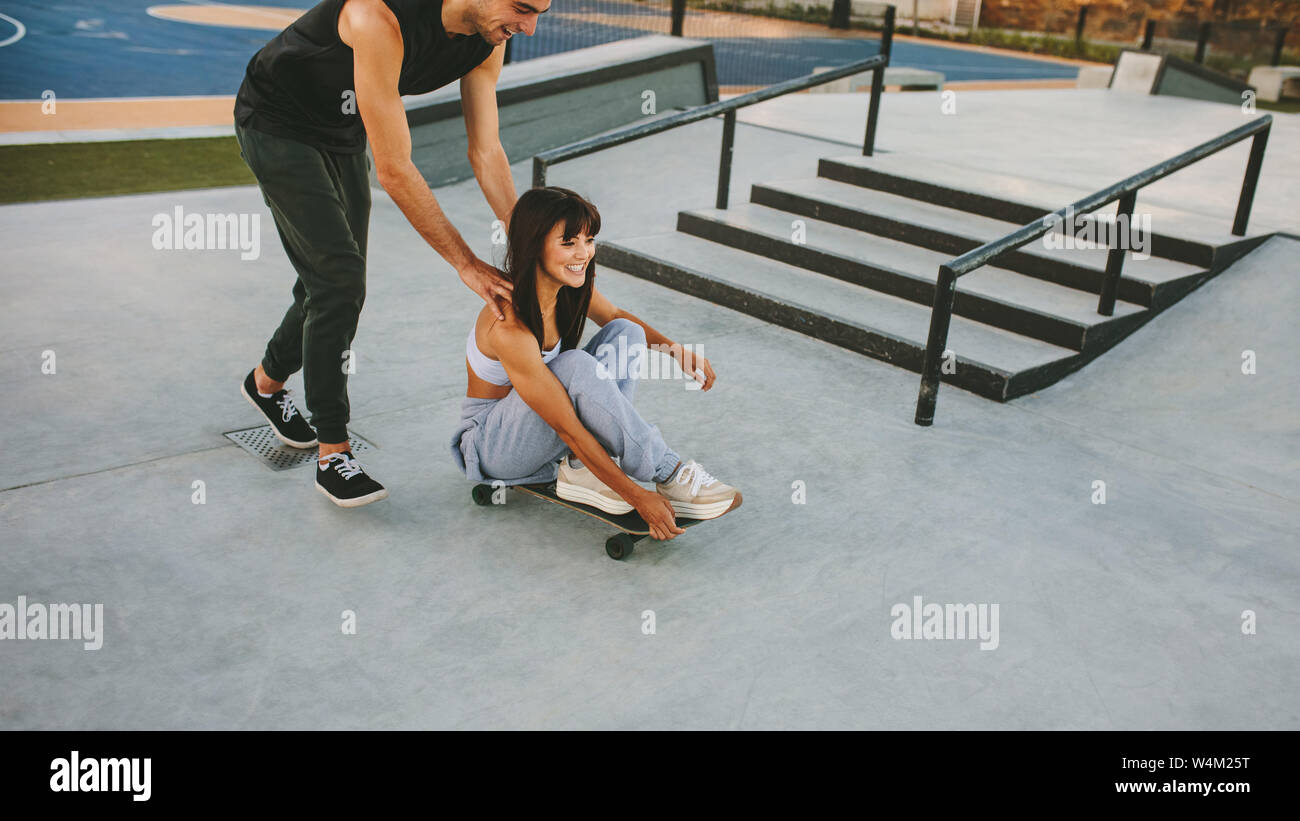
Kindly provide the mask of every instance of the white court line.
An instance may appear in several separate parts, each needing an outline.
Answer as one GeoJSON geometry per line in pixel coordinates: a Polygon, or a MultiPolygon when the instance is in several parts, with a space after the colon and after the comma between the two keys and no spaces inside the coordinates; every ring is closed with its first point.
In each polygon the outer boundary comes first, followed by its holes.
{"type": "Polygon", "coordinates": [[[26,28],[22,22],[5,14],[0,13],[0,19],[4,19],[14,25],[17,30],[15,34],[8,38],[0,42],[0,47],[8,46],[24,37],[26,33],[26,28]]]}

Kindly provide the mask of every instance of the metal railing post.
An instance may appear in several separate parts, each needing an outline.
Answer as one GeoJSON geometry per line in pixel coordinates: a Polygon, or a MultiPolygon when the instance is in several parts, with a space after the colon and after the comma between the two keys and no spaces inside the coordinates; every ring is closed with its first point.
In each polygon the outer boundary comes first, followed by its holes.
{"type": "MultiPolygon", "coordinates": [[[[1101,286],[1098,313],[1104,316],[1113,316],[1119,280],[1122,273],[1126,251],[1123,243],[1117,242],[1109,251],[1104,276],[1101,286]]],[[[1135,189],[1120,198],[1116,215],[1116,229],[1118,234],[1121,223],[1129,228],[1120,235],[1131,238],[1132,218],[1137,193],[1135,189]]]]}
{"type": "Polygon", "coordinates": [[[1086,23],[1087,14],[1089,6],[1085,4],[1080,6],[1077,19],[1075,37],[1075,42],[1078,43],[1082,41],[1086,23]]]}
{"type": "Polygon", "coordinates": [[[1204,62],[1206,50],[1211,31],[1211,23],[1208,21],[1202,23],[1199,29],[1196,49],[1194,58],[1194,62],[1200,64],[1204,62]]]}
{"type": "MultiPolygon", "coordinates": [[[[883,90],[883,81],[885,66],[873,69],[866,131],[864,137],[863,156],[873,156],[881,94],[883,90]]],[[[895,21],[895,7],[891,5],[886,7],[884,27],[882,33],[880,54],[886,57],[887,66],[892,49],[892,39],[895,21]]]]}
{"type": "Polygon", "coordinates": [[[930,426],[933,422],[940,379],[941,362],[946,346],[955,295],[956,272],[947,265],[942,265],[939,269],[927,345],[925,352],[914,423],[921,426],[930,426]]]}
{"type": "Polygon", "coordinates": [[[547,166],[539,156],[534,156],[533,161],[533,177],[532,188],[541,188],[546,187],[547,166]]]}
{"type": "Polygon", "coordinates": [[[1148,19],[1145,24],[1143,38],[1141,46],[1141,50],[1146,51],[1150,51],[1152,47],[1156,25],[1156,21],[1148,19]]]}
{"type": "Polygon", "coordinates": [[[1287,34],[1289,29],[1286,26],[1277,30],[1275,42],[1270,65],[1275,66],[1279,66],[1280,64],[1287,34]]]}
{"type": "Polygon", "coordinates": [[[670,35],[679,37],[683,36],[683,24],[685,12],[685,0],[672,0],[671,7],[671,26],[670,35]]]}
{"type": "Polygon", "coordinates": [[[892,53],[892,40],[895,28],[896,6],[890,5],[886,7],[882,35],[882,39],[880,53],[884,55],[888,58],[892,53]]]}
{"type": "Polygon", "coordinates": [[[829,27],[833,29],[850,29],[851,0],[833,0],[832,5],[829,22],[829,27]]]}
{"type": "Polygon", "coordinates": [[[872,73],[872,80],[866,129],[864,137],[863,156],[873,156],[877,126],[880,98],[883,88],[883,68],[875,68],[872,73]]]}
{"type": "Polygon", "coordinates": [[[1262,164],[1271,125],[1256,133],[1252,141],[1251,149],[1232,230],[1233,234],[1237,236],[1245,235],[1262,164]]]}
{"type": "Polygon", "coordinates": [[[724,118],[716,201],[716,209],[726,209],[728,205],[736,116],[735,109],[725,112],[724,118]]]}

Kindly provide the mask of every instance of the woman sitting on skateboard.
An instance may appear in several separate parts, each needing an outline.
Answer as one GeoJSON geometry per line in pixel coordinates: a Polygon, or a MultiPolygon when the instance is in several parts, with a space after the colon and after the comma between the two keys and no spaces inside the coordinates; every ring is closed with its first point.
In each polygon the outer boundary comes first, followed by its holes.
{"type": "Polygon", "coordinates": [[[507,484],[535,484],[555,480],[557,496],[616,514],[638,511],[656,539],[670,539],[682,531],[674,517],[710,519],[740,506],[742,494],[708,474],[698,462],[682,459],[665,443],[658,428],[642,419],[632,402],[647,343],[669,349],[685,373],[709,390],[716,379],[708,360],[675,344],[638,318],[616,307],[595,287],[594,238],[601,226],[596,207],[569,189],[550,187],[526,191],[512,210],[504,269],[513,284],[512,304],[500,303],[504,321],[487,305],[479,313],[466,341],[468,387],[458,428],[451,441],[452,456],[468,478],[485,483],[498,479],[507,484]],[[588,317],[603,327],[583,348],[577,347],[588,317]],[[654,492],[636,483],[654,480],[654,492]]]}

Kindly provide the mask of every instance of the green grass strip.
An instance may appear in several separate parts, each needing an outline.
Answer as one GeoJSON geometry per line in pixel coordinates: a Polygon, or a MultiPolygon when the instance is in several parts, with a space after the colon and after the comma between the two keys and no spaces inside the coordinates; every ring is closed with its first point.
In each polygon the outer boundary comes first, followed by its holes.
{"type": "Polygon", "coordinates": [[[242,159],[236,138],[228,137],[145,140],[0,146],[0,204],[254,184],[255,179],[242,159]]]}

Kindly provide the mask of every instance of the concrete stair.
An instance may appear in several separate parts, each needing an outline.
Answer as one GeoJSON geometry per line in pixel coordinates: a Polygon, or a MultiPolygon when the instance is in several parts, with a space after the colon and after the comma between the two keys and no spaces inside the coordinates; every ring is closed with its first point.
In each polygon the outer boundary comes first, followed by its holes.
{"type": "MultiPolygon", "coordinates": [[[[851,155],[820,160],[818,172],[820,176],[989,217],[1025,224],[1091,194],[1094,189],[970,168],[934,159],[922,165],[894,158],[851,155]]],[[[1145,192],[1139,192],[1137,211],[1151,215],[1154,255],[1205,268],[1220,268],[1257,246],[1269,232],[1256,230],[1241,238],[1230,234],[1234,203],[1208,205],[1218,214],[1211,216],[1155,204],[1145,192]]],[[[1113,204],[1097,212],[1115,214],[1113,204]]]]}
{"type": "MultiPolygon", "coordinates": [[[[921,175],[857,156],[821,160],[818,177],[755,184],[748,204],[679,212],[676,232],[603,242],[599,256],[611,267],[916,372],[921,369],[939,265],[1086,195],[1031,181],[971,179],[933,168],[921,175]],[[1054,196],[1065,196],[1046,207],[1039,202],[1054,196]]],[[[1128,252],[1113,316],[1102,316],[1095,310],[1108,251],[1100,248],[1050,248],[1036,241],[958,279],[948,346],[957,365],[942,381],[1001,402],[1043,388],[1088,363],[1267,237],[1236,238],[1210,226],[1208,217],[1162,209],[1152,223],[1163,231],[1145,259],[1128,252]]]]}

